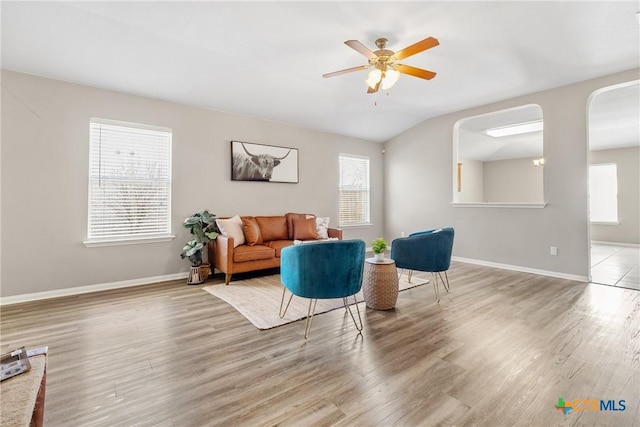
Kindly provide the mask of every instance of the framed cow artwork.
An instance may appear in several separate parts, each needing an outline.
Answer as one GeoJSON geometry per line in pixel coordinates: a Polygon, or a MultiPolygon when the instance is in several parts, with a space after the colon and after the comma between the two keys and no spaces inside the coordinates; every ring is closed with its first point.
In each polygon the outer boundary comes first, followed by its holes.
{"type": "Polygon", "coordinates": [[[235,181],[257,181],[287,183],[299,183],[298,158],[298,149],[294,148],[276,146],[259,144],[237,141],[231,141],[231,153],[232,157],[231,172],[231,179],[235,181]]]}

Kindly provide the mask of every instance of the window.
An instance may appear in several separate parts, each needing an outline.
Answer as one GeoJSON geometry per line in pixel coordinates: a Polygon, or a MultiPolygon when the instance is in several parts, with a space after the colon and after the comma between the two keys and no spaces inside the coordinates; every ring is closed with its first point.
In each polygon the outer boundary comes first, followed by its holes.
{"type": "Polygon", "coordinates": [[[348,226],[369,225],[370,221],[370,206],[369,175],[369,158],[351,155],[341,154],[339,157],[339,226],[348,226]]]}
{"type": "Polygon", "coordinates": [[[172,134],[170,129],[120,122],[92,119],[90,123],[89,204],[87,246],[108,242],[117,243],[136,243],[147,241],[167,240],[172,237],[170,233],[171,220],[170,209],[171,183],[171,148],[172,134]]]}
{"type": "Polygon", "coordinates": [[[590,205],[590,221],[596,223],[618,223],[617,196],[617,168],[616,164],[598,164],[590,166],[589,181],[590,205]]]}

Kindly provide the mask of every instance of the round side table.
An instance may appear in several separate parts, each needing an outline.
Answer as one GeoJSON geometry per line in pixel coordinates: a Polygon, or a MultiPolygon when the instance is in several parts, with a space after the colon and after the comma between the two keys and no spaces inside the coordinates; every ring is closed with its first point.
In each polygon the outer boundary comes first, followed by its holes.
{"type": "Polygon", "coordinates": [[[386,259],[377,262],[375,258],[366,258],[365,263],[363,277],[363,292],[365,301],[368,308],[379,310],[389,310],[394,308],[398,297],[399,288],[397,272],[394,259],[386,259]]]}

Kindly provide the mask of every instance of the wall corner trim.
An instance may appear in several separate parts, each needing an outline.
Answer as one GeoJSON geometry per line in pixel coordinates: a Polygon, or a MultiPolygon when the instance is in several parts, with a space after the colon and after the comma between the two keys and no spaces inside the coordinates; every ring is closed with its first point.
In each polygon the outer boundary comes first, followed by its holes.
{"type": "Polygon", "coordinates": [[[16,304],[60,297],[69,296],[101,291],[137,286],[143,285],[156,284],[161,282],[184,279],[188,277],[189,272],[182,272],[173,274],[135,279],[123,281],[99,284],[47,291],[12,296],[4,297],[0,297],[0,306],[16,304]]]}

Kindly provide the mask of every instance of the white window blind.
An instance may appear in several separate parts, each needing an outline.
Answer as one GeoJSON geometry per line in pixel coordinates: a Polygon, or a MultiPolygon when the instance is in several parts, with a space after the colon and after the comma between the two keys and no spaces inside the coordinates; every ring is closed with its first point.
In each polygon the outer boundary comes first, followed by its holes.
{"type": "Polygon", "coordinates": [[[171,221],[170,211],[171,181],[171,148],[172,134],[170,129],[134,124],[92,119],[90,125],[89,206],[87,241],[115,241],[137,239],[146,239],[169,236],[171,221]]]}
{"type": "Polygon", "coordinates": [[[339,157],[339,222],[340,226],[348,226],[365,225],[370,223],[370,201],[369,178],[369,158],[342,154],[339,157]]]}
{"type": "Polygon", "coordinates": [[[618,191],[617,178],[617,168],[616,164],[600,164],[596,165],[591,165],[589,170],[590,218],[590,222],[614,223],[618,223],[617,195],[618,191]]]}

